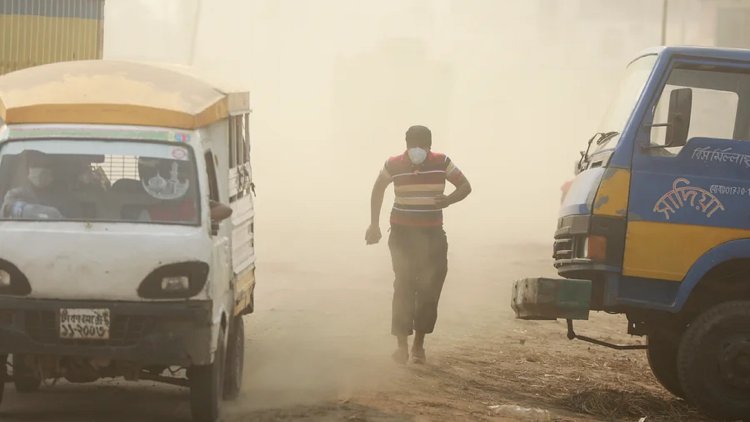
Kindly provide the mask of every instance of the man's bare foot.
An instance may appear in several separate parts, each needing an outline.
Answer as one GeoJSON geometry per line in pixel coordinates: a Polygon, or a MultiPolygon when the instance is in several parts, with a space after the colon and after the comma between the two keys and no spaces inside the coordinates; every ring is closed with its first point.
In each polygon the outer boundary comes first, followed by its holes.
{"type": "Polygon", "coordinates": [[[394,361],[400,364],[406,364],[409,358],[409,356],[408,349],[404,347],[399,347],[393,352],[392,357],[394,361]]]}
{"type": "Polygon", "coordinates": [[[425,349],[423,348],[418,348],[420,349],[413,348],[411,354],[412,352],[412,360],[414,364],[422,364],[426,363],[426,356],[425,349]]]}

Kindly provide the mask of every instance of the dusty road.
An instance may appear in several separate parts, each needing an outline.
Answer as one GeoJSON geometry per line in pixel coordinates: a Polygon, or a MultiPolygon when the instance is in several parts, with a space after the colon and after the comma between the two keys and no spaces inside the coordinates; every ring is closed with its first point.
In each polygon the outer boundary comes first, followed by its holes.
{"type": "MultiPolygon", "coordinates": [[[[327,233],[316,237],[317,248],[310,248],[309,242],[283,241],[294,236],[279,236],[267,242],[259,259],[257,312],[247,318],[246,380],[243,398],[227,407],[227,421],[319,420],[371,421],[474,420],[525,420],[522,416],[495,413],[490,406],[511,405],[547,410],[551,420],[570,421],[615,420],[700,420],[699,416],[661,389],[652,377],[642,351],[616,352],[565,339],[564,323],[515,321],[509,305],[510,284],[518,276],[552,274],[548,245],[484,244],[450,235],[449,274],[443,294],[437,331],[427,341],[428,365],[399,366],[389,360],[394,341],[389,332],[391,277],[387,247],[364,248],[361,236],[327,233]]],[[[63,382],[32,395],[19,395],[10,388],[0,412],[3,421],[189,421],[186,390],[147,383],[133,384],[121,380],[74,386],[63,382]]],[[[620,316],[596,315],[591,322],[577,325],[578,332],[619,342],[639,341],[622,334],[626,324],[620,316]]]]}

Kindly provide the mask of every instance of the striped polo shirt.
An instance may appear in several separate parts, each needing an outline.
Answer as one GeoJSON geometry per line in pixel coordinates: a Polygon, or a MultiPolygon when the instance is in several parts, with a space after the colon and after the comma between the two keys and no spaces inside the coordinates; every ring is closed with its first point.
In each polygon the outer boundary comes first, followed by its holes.
{"type": "Polygon", "coordinates": [[[400,155],[392,157],[387,160],[381,173],[383,177],[394,183],[395,199],[390,218],[391,225],[426,227],[443,226],[443,210],[435,206],[435,198],[444,193],[446,180],[457,186],[464,182],[464,176],[445,154],[430,152],[424,162],[419,167],[412,164],[406,152],[400,155]]]}

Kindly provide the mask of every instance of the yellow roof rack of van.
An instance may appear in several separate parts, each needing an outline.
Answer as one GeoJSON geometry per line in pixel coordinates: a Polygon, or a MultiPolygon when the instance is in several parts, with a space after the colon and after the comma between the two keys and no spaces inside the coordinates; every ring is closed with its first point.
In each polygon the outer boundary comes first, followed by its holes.
{"type": "Polygon", "coordinates": [[[0,120],[8,124],[106,124],[156,126],[183,129],[193,129],[204,127],[232,115],[250,112],[248,92],[227,93],[207,82],[189,74],[160,66],[133,62],[101,60],[86,60],[50,64],[26,69],[0,76],[0,120]]]}

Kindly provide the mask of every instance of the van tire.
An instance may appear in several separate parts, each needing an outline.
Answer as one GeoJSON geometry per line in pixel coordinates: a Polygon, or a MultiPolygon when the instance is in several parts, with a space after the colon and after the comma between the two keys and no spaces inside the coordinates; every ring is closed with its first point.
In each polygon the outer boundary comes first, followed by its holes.
{"type": "Polygon", "coordinates": [[[215,422],[220,420],[221,410],[221,402],[223,397],[225,350],[225,329],[222,328],[219,335],[217,347],[213,363],[207,365],[193,366],[189,368],[190,399],[192,418],[195,422],[215,422]]]}
{"type": "Polygon", "coordinates": [[[653,374],[657,380],[665,389],[678,398],[684,398],[685,394],[680,383],[677,368],[677,358],[680,341],[680,337],[666,333],[662,330],[657,330],[648,335],[647,340],[647,348],[646,353],[649,365],[653,374]]]}
{"type": "Polygon", "coordinates": [[[19,354],[12,354],[13,368],[13,380],[17,392],[22,393],[30,393],[38,391],[41,385],[42,380],[39,374],[35,373],[34,368],[26,364],[25,355],[19,354]]]}
{"type": "Polygon", "coordinates": [[[2,403],[4,394],[5,386],[7,379],[7,355],[0,355],[0,403],[2,403]]]}
{"type": "Polygon", "coordinates": [[[708,415],[718,419],[739,420],[750,419],[750,301],[732,301],[716,305],[703,312],[688,327],[680,344],[677,365],[679,378],[687,400],[708,415]]]}
{"type": "Polygon", "coordinates": [[[224,391],[223,396],[225,400],[233,400],[237,399],[241,391],[243,381],[244,363],[244,344],[245,340],[244,329],[244,324],[242,316],[236,316],[230,326],[229,335],[227,345],[225,379],[224,391]]]}

